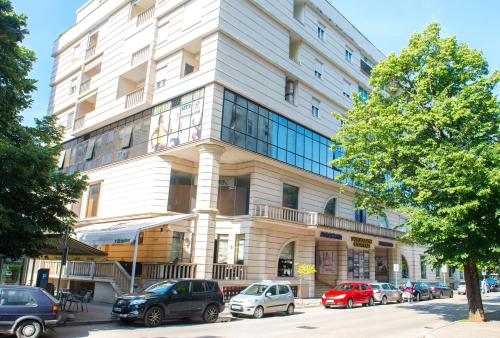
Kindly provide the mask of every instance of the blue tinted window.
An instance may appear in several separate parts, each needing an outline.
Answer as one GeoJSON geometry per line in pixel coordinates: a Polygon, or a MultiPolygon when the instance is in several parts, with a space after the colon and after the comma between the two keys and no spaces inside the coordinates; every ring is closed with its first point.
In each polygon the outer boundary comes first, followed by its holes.
{"type": "Polygon", "coordinates": [[[304,139],[304,135],[300,134],[297,134],[296,137],[296,153],[299,155],[303,156],[304,154],[304,144],[305,140],[304,139]]]}
{"type": "Polygon", "coordinates": [[[317,162],[319,162],[320,158],[320,145],[318,141],[313,141],[313,148],[312,152],[313,156],[312,159],[317,162]]]}
{"type": "Polygon", "coordinates": [[[278,130],[278,147],[280,147],[284,149],[286,149],[287,143],[287,129],[285,126],[281,125],[279,125],[278,130]]]}
{"type": "Polygon", "coordinates": [[[288,130],[287,143],[287,150],[295,153],[296,149],[296,132],[292,130],[288,130]]]}
{"type": "Polygon", "coordinates": [[[312,143],[312,139],[305,137],[305,144],[304,153],[306,158],[311,159],[312,157],[312,147],[313,149],[312,143]]]}

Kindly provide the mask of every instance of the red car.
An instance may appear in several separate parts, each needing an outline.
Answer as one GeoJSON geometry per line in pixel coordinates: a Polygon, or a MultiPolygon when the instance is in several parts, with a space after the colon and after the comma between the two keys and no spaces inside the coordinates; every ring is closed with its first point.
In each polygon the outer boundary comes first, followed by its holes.
{"type": "Polygon", "coordinates": [[[374,303],[374,293],[370,284],[362,282],[346,282],[338,285],[326,293],[322,297],[322,303],[326,308],[339,306],[341,307],[352,308],[354,304],[359,304],[372,306],[374,303]]]}

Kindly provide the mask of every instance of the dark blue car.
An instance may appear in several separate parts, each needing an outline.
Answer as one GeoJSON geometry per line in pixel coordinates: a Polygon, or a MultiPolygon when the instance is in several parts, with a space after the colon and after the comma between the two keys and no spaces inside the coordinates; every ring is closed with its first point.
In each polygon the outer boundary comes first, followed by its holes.
{"type": "Polygon", "coordinates": [[[0,333],[5,333],[16,334],[18,338],[34,338],[38,337],[49,327],[56,326],[61,320],[60,308],[56,299],[44,290],[36,287],[0,285],[0,333]]]}

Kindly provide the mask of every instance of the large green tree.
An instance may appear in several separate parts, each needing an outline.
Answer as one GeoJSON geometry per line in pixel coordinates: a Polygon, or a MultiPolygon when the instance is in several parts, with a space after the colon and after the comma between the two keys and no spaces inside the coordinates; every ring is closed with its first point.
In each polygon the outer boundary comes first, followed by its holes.
{"type": "Polygon", "coordinates": [[[499,192],[499,118],[500,106],[494,90],[500,79],[499,72],[489,72],[487,62],[482,53],[458,42],[455,37],[441,38],[439,24],[431,24],[420,34],[413,34],[408,45],[399,55],[391,54],[373,69],[370,82],[373,89],[366,103],[358,96],[352,109],[347,114],[344,125],[333,140],[345,149],[345,155],[334,161],[334,165],[345,169],[344,178],[352,180],[361,189],[357,196],[358,207],[366,207],[373,212],[382,213],[383,207],[402,210],[411,216],[406,237],[414,243],[426,245],[436,264],[463,265],[466,284],[470,320],[485,320],[478,282],[478,265],[500,259],[499,192]]]}
{"type": "Polygon", "coordinates": [[[35,89],[35,81],[27,77],[35,59],[34,53],[21,45],[26,33],[26,16],[15,14],[9,0],[0,0],[0,257],[18,258],[23,255],[36,256],[45,243],[44,233],[61,233],[75,221],[74,214],[65,207],[69,204],[76,202],[86,185],[86,180],[78,175],[68,175],[57,172],[58,156],[62,149],[61,144],[63,129],[56,126],[54,119],[49,117],[37,121],[34,127],[23,126],[21,112],[32,104],[31,94],[35,89]]]}

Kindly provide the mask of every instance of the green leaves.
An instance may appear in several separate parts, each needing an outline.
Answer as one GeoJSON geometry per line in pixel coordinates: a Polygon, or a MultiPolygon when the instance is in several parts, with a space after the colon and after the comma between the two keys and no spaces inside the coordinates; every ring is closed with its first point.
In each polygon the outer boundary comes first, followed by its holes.
{"type": "Polygon", "coordinates": [[[373,91],[365,104],[355,99],[353,110],[349,111],[344,125],[333,141],[345,149],[345,156],[334,161],[334,166],[348,169],[339,179],[349,179],[364,190],[357,194],[359,204],[373,212],[381,212],[383,208],[398,208],[411,215],[409,239],[417,243],[429,245],[430,251],[440,263],[463,261],[470,259],[487,260],[500,258],[496,250],[500,242],[499,209],[499,123],[500,104],[493,91],[500,79],[499,72],[488,73],[488,65],[481,52],[459,43],[455,37],[441,38],[439,25],[432,24],[422,33],[412,35],[408,46],[398,55],[392,54],[373,69],[371,81],[373,91]]]}
{"type": "Polygon", "coordinates": [[[45,243],[44,233],[51,232],[59,233],[75,222],[74,214],[65,207],[69,204],[76,202],[86,185],[86,179],[76,175],[68,175],[57,172],[57,158],[62,149],[61,144],[63,133],[62,128],[56,126],[55,118],[47,117],[36,122],[36,127],[26,127],[21,125],[22,118],[20,112],[31,105],[31,94],[35,88],[35,81],[27,77],[35,58],[34,53],[21,46],[22,41],[26,33],[26,17],[14,13],[10,1],[0,0],[0,181],[0,256],[15,258],[24,255],[36,256],[45,243]]]}

